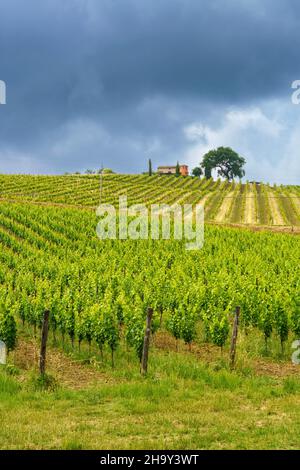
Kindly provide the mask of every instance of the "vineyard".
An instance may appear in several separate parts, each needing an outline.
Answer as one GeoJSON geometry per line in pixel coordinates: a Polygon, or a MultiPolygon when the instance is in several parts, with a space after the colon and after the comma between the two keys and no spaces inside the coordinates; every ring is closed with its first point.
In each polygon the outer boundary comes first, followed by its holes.
{"type": "Polygon", "coordinates": [[[206,226],[204,249],[194,252],[186,252],[184,242],[175,240],[152,241],[112,240],[100,241],[95,234],[97,216],[89,210],[2,202],[0,208],[0,296],[1,300],[0,335],[10,349],[14,349],[17,338],[17,325],[29,325],[36,336],[41,326],[44,310],[50,310],[50,329],[54,339],[80,349],[83,344],[97,348],[101,359],[109,356],[113,366],[115,352],[120,348],[132,348],[141,361],[147,307],[153,308],[152,335],[161,329],[188,345],[197,342],[211,343],[222,349],[228,344],[232,315],[237,305],[241,307],[241,328],[244,333],[254,330],[264,339],[267,350],[271,337],[284,349],[286,342],[300,337],[300,247],[298,236],[261,232],[255,233],[229,228],[206,226]]]}
{"type": "Polygon", "coordinates": [[[94,208],[99,202],[99,179],[93,176],[36,177],[1,176],[0,230],[0,339],[5,342],[8,353],[8,364],[0,367],[0,399],[2,408],[0,437],[2,449],[116,449],[283,448],[299,448],[298,406],[300,386],[298,366],[291,364],[292,342],[300,339],[300,248],[298,234],[274,233],[270,230],[255,231],[222,226],[223,222],[254,225],[293,224],[294,232],[299,220],[299,188],[232,184],[187,178],[131,176],[103,177],[103,201],[116,203],[119,195],[127,194],[129,202],[205,202],[206,218],[214,223],[205,224],[205,245],[200,251],[186,251],[184,240],[99,240],[96,234],[97,217],[94,208]],[[148,374],[141,376],[146,316],[152,310],[148,374]],[[37,374],[46,313],[50,316],[45,375],[37,374]],[[241,307],[234,372],[230,370],[231,339],[237,307],[241,307]]]}
{"type": "MultiPolygon", "coordinates": [[[[204,204],[206,220],[217,223],[291,227],[300,227],[300,186],[272,186],[264,184],[250,183],[245,184],[184,177],[154,175],[150,177],[146,175],[111,175],[103,176],[103,202],[117,205],[119,195],[127,195],[129,205],[140,203],[149,204],[159,203],[174,204],[195,204],[200,203],[204,204]]],[[[99,176],[92,175],[36,176],[8,175],[0,175],[0,196],[1,200],[87,206],[93,208],[99,204],[99,176]]]]}

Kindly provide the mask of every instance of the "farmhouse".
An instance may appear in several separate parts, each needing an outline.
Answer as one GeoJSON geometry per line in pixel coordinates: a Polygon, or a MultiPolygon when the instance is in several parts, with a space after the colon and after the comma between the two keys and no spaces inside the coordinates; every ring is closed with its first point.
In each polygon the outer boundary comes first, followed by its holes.
{"type": "MultiPolygon", "coordinates": [[[[176,166],[159,166],[157,170],[158,173],[161,174],[176,174],[176,166]]],[[[187,165],[180,165],[180,174],[183,176],[188,176],[189,172],[188,167],[187,165]]]]}

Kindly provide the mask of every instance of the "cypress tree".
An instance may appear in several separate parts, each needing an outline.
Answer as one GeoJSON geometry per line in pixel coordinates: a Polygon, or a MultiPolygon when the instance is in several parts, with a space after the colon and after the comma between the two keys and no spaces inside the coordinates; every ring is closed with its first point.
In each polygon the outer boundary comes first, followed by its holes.
{"type": "Polygon", "coordinates": [[[152,163],[151,159],[149,159],[148,164],[148,172],[149,176],[152,176],[152,163]]]}

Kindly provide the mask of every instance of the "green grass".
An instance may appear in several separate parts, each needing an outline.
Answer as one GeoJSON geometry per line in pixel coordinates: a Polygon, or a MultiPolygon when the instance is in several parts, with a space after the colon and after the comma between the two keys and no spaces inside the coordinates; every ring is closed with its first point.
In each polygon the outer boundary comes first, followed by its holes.
{"type": "Polygon", "coordinates": [[[157,350],[151,355],[150,374],[145,379],[139,376],[137,364],[119,356],[119,367],[112,371],[107,362],[103,367],[103,380],[96,385],[82,390],[65,389],[62,385],[52,391],[38,390],[30,370],[21,382],[17,375],[10,375],[3,367],[0,371],[0,415],[1,419],[0,438],[0,449],[295,449],[299,447],[300,429],[300,414],[299,401],[300,377],[275,378],[254,375],[250,370],[247,376],[240,368],[238,372],[230,372],[223,360],[210,366],[200,362],[194,355],[157,350]]]}

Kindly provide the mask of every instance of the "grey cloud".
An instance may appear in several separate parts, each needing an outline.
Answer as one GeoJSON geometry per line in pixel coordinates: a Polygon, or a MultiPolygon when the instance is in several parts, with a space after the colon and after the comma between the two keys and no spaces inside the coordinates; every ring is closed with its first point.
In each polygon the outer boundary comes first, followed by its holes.
{"type": "MultiPolygon", "coordinates": [[[[8,104],[0,109],[0,157],[4,158],[8,148],[42,162],[37,167],[57,171],[95,165],[101,157],[109,154],[112,165],[121,170],[142,169],[144,156],[151,148],[156,161],[169,161],[183,154],[186,144],[182,130],[184,125],[196,120],[217,121],[228,106],[245,106],[274,98],[289,99],[291,81],[300,77],[298,54],[300,39],[299,33],[300,7],[296,0],[250,0],[189,0],[164,0],[157,2],[150,0],[42,0],[2,0],[0,8],[0,78],[8,83],[8,104]],[[97,149],[93,136],[85,138],[81,151],[73,149],[72,155],[65,150],[64,158],[54,158],[50,151],[56,140],[70,139],[69,131],[79,120],[86,123],[92,122],[109,136],[108,140],[97,137],[97,149]]],[[[77,132],[86,132],[88,125],[77,128],[77,132]]]]}

